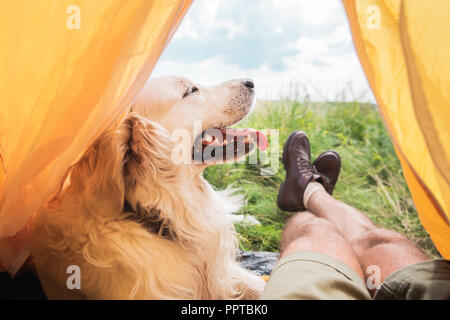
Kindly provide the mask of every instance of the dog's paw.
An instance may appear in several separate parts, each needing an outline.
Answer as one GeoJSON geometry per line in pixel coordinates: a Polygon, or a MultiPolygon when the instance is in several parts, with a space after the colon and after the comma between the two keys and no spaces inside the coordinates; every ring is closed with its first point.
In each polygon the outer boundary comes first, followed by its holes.
{"type": "Polygon", "coordinates": [[[248,225],[261,225],[261,223],[254,217],[250,215],[240,215],[230,214],[229,217],[232,223],[235,224],[240,224],[240,223],[248,225]]]}

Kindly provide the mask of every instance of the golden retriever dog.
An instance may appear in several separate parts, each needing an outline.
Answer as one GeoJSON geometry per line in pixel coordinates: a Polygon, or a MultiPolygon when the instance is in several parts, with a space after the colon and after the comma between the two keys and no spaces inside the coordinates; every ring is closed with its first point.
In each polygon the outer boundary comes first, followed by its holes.
{"type": "Polygon", "coordinates": [[[129,112],[121,122],[101,135],[70,170],[62,191],[36,216],[32,240],[32,259],[43,288],[49,299],[257,299],[264,288],[264,281],[240,266],[237,260],[238,250],[236,233],[229,214],[238,211],[242,200],[230,190],[215,191],[201,175],[207,165],[226,161],[231,154],[232,161],[251,152],[255,141],[259,146],[267,143],[263,135],[252,129],[226,129],[245,117],[252,108],[254,96],[253,82],[248,79],[232,80],[213,87],[203,87],[179,76],[150,79],[135,99],[129,112]],[[79,284],[74,287],[69,285],[72,270],[78,270],[79,284]],[[192,138],[178,139],[183,132],[193,133],[192,138]],[[199,133],[194,132],[200,120],[202,125],[199,133]],[[179,157],[184,149],[190,154],[179,157]]]}

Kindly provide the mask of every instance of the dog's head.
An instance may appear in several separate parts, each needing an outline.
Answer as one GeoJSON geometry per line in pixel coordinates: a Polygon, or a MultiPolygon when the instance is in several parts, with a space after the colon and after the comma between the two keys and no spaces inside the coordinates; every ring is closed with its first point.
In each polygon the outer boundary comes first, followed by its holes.
{"type": "MultiPolygon", "coordinates": [[[[184,151],[184,164],[188,163],[186,155],[192,155],[197,164],[205,165],[222,162],[227,159],[232,161],[249,153],[253,148],[253,141],[263,148],[267,143],[265,136],[253,129],[234,129],[226,128],[242,120],[252,109],[254,97],[254,82],[250,79],[242,79],[227,81],[215,86],[207,87],[194,83],[188,79],[179,77],[163,77],[150,80],[137,97],[133,105],[132,110],[142,116],[162,126],[174,137],[178,139],[179,149],[184,151]]],[[[177,154],[172,153],[172,160],[176,161],[177,154]]]]}
{"type": "Polygon", "coordinates": [[[203,86],[185,78],[172,76],[154,78],[148,81],[133,103],[132,110],[145,118],[158,123],[170,132],[181,128],[192,130],[195,121],[201,121],[204,129],[221,128],[234,124],[246,116],[252,108],[254,96],[254,85],[252,79],[243,79],[227,81],[215,86],[209,87],[203,86]]]}
{"type": "Polygon", "coordinates": [[[166,219],[184,219],[178,215],[190,201],[193,208],[203,201],[207,187],[198,174],[208,165],[226,157],[233,160],[251,151],[254,140],[259,145],[265,144],[263,135],[252,129],[232,129],[226,128],[244,118],[252,108],[254,96],[254,83],[248,79],[232,80],[213,87],[205,87],[180,77],[165,77],[150,80],[132,103],[131,111],[115,129],[107,131],[98,139],[74,168],[71,174],[71,181],[79,193],[85,193],[86,198],[92,199],[92,205],[106,208],[102,200],[111,202],[110,209],[123,207],[124,202],[130,204],[134,211],[142,210],[145,214],[159,216],[158,210],[163,210],[166,219]],[[200,153],[200,162],[177,163],[174,160],[174,151],[178,148],[188,153],[190,160],[200,153]],[[178,130],[187,133],[187,139],[177,141],[172,134],[178,130]],[[190,193],[183,202],[179,201],[181,195],[190,193]],[[195,190],[204,190],[203,195],[194,195],[195,190]],[[201,122],[200,131],[196,134],[194,128],[201,122]]]}

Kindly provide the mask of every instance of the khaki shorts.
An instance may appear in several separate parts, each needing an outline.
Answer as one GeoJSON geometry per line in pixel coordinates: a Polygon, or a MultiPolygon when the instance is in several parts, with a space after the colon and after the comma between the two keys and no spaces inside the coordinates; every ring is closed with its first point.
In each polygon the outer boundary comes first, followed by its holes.
{"type": "MultiPolygon", "coordinates": [[[[309,251],[302,251],[289,254],[278,261],[272,272],[261,298],[266,300],[279,299],[287,300],[292,299],[348,300],[352,299],[364,300],[371,299],[370,295],[364,282],[358,274],[348,266],[337,260],[321,253],[309,251]]],[[[387,277],[375,294],[374,299],[379,300],[411,299],[422,300],[450,300],[450,261],[438,259],[422,262],[408,266],[393,273],[387,277]]]]}
{"type": "Polygon", "coordinates": [[[265,300],[273,300],[277,299],[290,300],[294,299],[309,300],[370,300],[371,297],[363,280],[353,269],[341,262],[326,255],[317,252],[309,251],[302,251],[289,254],[279,260],[272,272],[261,298],[265,300]]]}
{"type": "Polygon", "coordinates": [[[450,300],[450,261],[446,260],[431,260],[408,266],[393,273],[387,277],[375,294],[374,299],[381,300],[450,300]]]}

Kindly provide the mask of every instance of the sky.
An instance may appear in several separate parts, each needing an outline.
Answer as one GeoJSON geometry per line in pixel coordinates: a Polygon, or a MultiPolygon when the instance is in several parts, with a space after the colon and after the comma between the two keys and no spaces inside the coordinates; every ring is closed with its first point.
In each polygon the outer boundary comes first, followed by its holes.
{"type": "Polygon", "coordinates": [[[195,0],[172,40],[162,55],[151,76],[176,75],[188,77],[195,82],[205,85],[213,85],[229,79],[249,77],[255,81],[257,99],[303,98],[307,96],[313,100],[345,100],[374,101],[353,46],[351,35],[345,12],[340,0],[195,0]]]}

